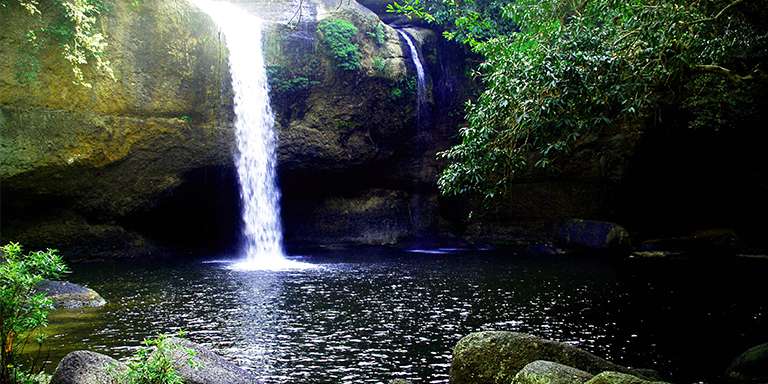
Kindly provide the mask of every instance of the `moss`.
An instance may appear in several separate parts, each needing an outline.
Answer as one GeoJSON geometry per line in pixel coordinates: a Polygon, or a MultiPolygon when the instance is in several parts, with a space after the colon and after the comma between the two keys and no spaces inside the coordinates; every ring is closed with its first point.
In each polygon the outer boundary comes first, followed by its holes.
{"type": "Polygon", "coordinates": [[[387,65],[386,61],[382,58],[377,56],[372,58],[372,68],[374,69],[375,73],[379,75],[384,76],[386,75],[387,65]]]}
{"type": "Polygon", "coordinates": [[[385,44],[387,39],[383,24],[377,23],[365,34],[375,42],[377,46],[381,47],[385,44]]]}
{"type": "Polygon", "coordinates": [[[335,61],[338,68],[347,71],[355,71],[361,68],[360,56],[361,56],[359,48],[354,39],[358,32],[357,27],[349,21],[342,19],[325,19],[318,25],[318,29],[321,33],[321,40],[325,46],[330,52],[335,61]]]}

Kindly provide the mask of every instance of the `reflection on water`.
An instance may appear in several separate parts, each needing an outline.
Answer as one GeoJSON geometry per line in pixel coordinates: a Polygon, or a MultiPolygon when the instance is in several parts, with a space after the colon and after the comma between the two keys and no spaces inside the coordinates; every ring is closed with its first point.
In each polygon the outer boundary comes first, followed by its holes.
{"type": "Polygon", "coordinates": [[[268,382],[383,382],[400,376],[418,382],[447,382],[452,347],[463,335],[476,330],[516,330],[571,343],[623,364],[650,367],[674,374],[681,381],[697,379],[723,371],[730,357],[768,337],[767,300],[761,296],[745,296],[743,292],[759,292],[759,277],[768,270],[763,263],[732,267],[741,278],[735,282],[707,278],[726,274],[722,267],[697,268],[669,263],[611,265],[603,261],[572,260],[566,257],[541,259],[505,255],[431,254],[360,249],[354,252],[316,253],[304,260],[324,267],[304,270],[240,272],[228,269],[225,263],[190,263],[148,268],[122,265],[76,266],[72,281],[89,284],[110,302],[105,308],[80,312],[58,312],[53,316],[51,331],[61,334],[51,340],[53,362],[70,350],[89,349],[119,357],[128,356],[144,336],[185,329],[191,339],[209,346],[268,382]]]}

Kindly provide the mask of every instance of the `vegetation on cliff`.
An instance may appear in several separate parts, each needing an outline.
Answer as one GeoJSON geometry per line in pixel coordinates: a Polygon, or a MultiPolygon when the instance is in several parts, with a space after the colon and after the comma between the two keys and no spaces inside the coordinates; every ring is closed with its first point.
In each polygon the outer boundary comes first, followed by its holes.
{"type": "Polygon", "coordinates": [[[407,0],[391,5],[390,10],[440,24],[445,28],[445,37],[465,44],[485,59],[478,71],[484,88],[479,97],[467,105],[467,126],[460,131],[461,142],[440,155],[450,162],[438,182],[443,193],[478,195],[490,200],[506,195],[513,180],[537,169],[556,171],[560,160],[580,145],[593,141],[605,130],[640,121],[661,121],[662,106],[674,104],[679,114],[686,115],[688,128],[719,130],[739,126],[753,111],[755,94],[765,87],[765,76],[758,64],[768,51],[768,35],[745,20],[743,2],[655,0],[620,1],[612,0],[519,0],[513,3],[494,0],[472,1],[465,3],[407,0]]]}
{"type": "Polygon", "coordinates": [[[359,48],[353,39],[357,35],[358,31],[357,27],[349,21],[342,19],[325,19],[317,26],[320,32],[322,41],[330,52],[335,61],[338,68],[347,71],[353,71],[358,70],[361,66],[359,48]]]}
{"type": "Polygon", "coordinates": [[[13,7],[22,7],[29,16],[38,19],[29,30],[23,32],[28,45],[19,48],[24,53],[17,64],[17,79],[22,82],[35,82],[41,65],[39,57],[41,48],[53,41],[59,45],[62,57],[71,64],[74,82],[90,89],[91,85],[85,78],[83,68],[92,62],[97,69],[110,77],[114,77],[109,61],[105,56],[105,50],[107,46],[106,37],[101,31],[98,24],[98,17],[107,10],[107,6],[103,0],[0,0],[0,11],[6,12],[13,7]]]}

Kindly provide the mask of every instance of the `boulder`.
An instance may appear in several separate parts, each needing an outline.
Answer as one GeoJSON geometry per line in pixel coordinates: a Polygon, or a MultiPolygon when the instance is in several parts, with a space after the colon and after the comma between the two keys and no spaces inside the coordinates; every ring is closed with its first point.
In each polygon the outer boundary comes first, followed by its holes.
{"type": "Polygon", "coordinates": [[[451,383],[460,384],[510,383],[518,372],[530,363],[539,360],[544,360],[559,363],[594,374],[606,371],[614,371],[630,373],[636,372],[624,367],[620,366],[583,350],[564,343],[542,339],[532,335],[522,333],[501,331],[484,331],[470,334],[459,341],[453,351],[453,359],[450,372],[451,378],[451,383]]]}
{"type": "Polygon", "coordinates": [[[606,371],[599,374],[595,376],[590,380],[585,383],[590,384],[662,384],[665,382],[657,381],[651,381],[640,378],[639,377],[624,373],[610,371],[606,371]]]}
{"type": "Polygon", "coordinates": [[[630,236],[627,230],[618,224],[602,221],[574,219],[570,219],[563,222],[557,229],[556,234],[557,240],[566,246],[579,249],[596,250],[625,250],[629,248],[630,244],[630,236]]]}
{"type": "Polygon", "coordinates": [[[239,367],[218,355],[206,347],[188,340],[178,338],[174,338],[170,340],[172,359],[174,362],[174,367],[183,379],[185,384],[245,384],[257,382],[257,379],[249,372],[239,367]],[[195,360],[199,365],[189,366],[186,351],[190,349],[195,352],[195,360]]]}
{"type": "Polygon", "coordinates": [[[101,297],[97,292],[89,288],[76,284],[64,281],[57,281],[45,280],[38,285],[38,290],[47,294],[53,301],[56,308],[63,308],[70,309],[86,307],[99,307],[106,304],[106,300],[101,297]]]}
{"type": "Polygon", "coordinates": [[[513,384],[581,384],[590,380],[594,376],[587,372],[561,364],[542,360],[538,360],[528,364],[514,376],[513,384]]]}
{"type": "Polygon", "coordinates": [[[111,384],[115,381],[114,377],[121,372],[127,369],[126,365],[106,355],[88,351],[76,351],[68,354],[60,361],[51,379],[50,384],[111,384]]]}
{"type": "Polygon", "coordinates": [[[647,252],[668,252],[680,254],[683,253],[690,253],[710,255],[732,255],[738,252],[743,248],[743,244],[739,236],[734,230],[725,228],[715,229],[700,230],[682,236],[654,239],[650,239],[642,242],[638,247],[638,251],[647,252]]]}
{"type": "Polygon", "coordinates": [[[734,359],[726,372],[727,378],[737,382],[754,383],[764,383],[768,382],[768,343],[764,343],[753,347],[749,349],[734,359]]]}

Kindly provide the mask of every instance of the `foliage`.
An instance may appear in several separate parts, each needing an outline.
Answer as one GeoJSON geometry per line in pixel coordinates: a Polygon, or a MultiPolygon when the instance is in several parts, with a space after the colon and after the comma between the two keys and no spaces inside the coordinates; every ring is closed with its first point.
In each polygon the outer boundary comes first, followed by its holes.
{"type": "Polygon", "coordinates": [[[44,373],[46,372],[32,373],[16,371],[15,370],[14,375],[13,382],[17,384],[49,384],[51,379],[51,375],[44,373]]]}
{"type": "Polygon", "coordinates": [[[445,29],[443,34],[447,39],[457,41],[472,46],[495,36],[507,34],[517,31],[515,25],[502,16],[506,7],[510,2],[506,0],[472,0],[460,2],[453,0],[441,0],[437,1],[421,0],[399,0],[387,5],[387,12],[403,14],[411,18],[421,19],[430,23],[439,24],[445,29]]]}
{"type": "Polygon", "coordinates": [[[341,19],[327,19],[319,22],[318,29],[321,33],[321,40],[330,51],[335,61],[338,68],[347,71],[357,71],[361,66],[359,49],[354,39],[358,32],[357,27],[349,21],[341,19]]]}
{"type": "Polygon", "coordinates": [[[53,303],[45,293],[36,291],[38,284],[45,279],[58,278],[69,271],[56,250],[36,251],[23,254],[21,246],[17,243],[8,243],[0,248],[3,258],[0,263],[0,382],[33,382],[39,375],[21,370],[17,355],[31,339],[39,344],[43,341],[42,337],[34,333],[40,328],[47,326],[47,318],[49,311],[53,309],[53,303]]]}
{"type": "Polygon", "coordinates": [[[495,0],[486,2],[474,1],[459,6],[450,1],[427,3],[412,0],[393,6],[393,10],[447,25],[446,37],[465,43],[485,59],[478,69],[484,88],[478,99],[467,104],[467,126],[460,131],[461,143],[441,154],[449,163],[438,183],[445,194],[477,194],[488,200],[504,196],[512,180],[537,168],[552,170],[560,159],[582,143],[591,141],[606,129],[643,120],[652,115],[665,103],[688,108],[689,127],[717,129],[734,124],[727,119],[740,114],[738,101],[749,99],[750,89],[766,79],[758,67],[742,57],[766,57],[768,38],[740,18],[732,8],[742,2],[662,0],[520,0],[510,3],[495,0]],[[487,15],[500,10],[495,18],[487,15]]]}
{"type": "Polygon", "coordinates": [[[114,80],[114,76],[109,61],[104,57],[107,46],[106,37],[99,29],[98,18],[107,9],[102,0],[55,0],[43,1],[43,7],[38,0],[0,0],[0,9],[19,7],[30,17],[37,19],[32,28],[25,32],[26,46],[21,48],[20,57],[17,67],[17,78],[22,84],[36,81],[40,65],[39,58],[41,48],[48,42],[58,43],[61,55],[71,66],[75,83],[90,88],[92,83],[85,81],[84,68],[92,63],[99,71],[114,80]]]}
{"type": "Polygon", "coordinates": [[[397,81],[394,87],[390,91],[390,98],[394,101],[406,96],[410,96],[415,94],[417,90],[417,84],[415,79],[411,77],[404,77],[397,81]]]}
{"type": "Polygon", "coordinates": [[[386,41],[386,35],[384,27],[382,23],[376,23],[372,30],[366,33],[367,36],[373,39],[377,46],[383,46],[386,41]]]}
{"type": "Polygon", "coordinates": [[[290,68],[280,65],[271,65],[267,67],[267,75],[270,87],[274,91],[281,94],[293,94],[307,90],[313,86],[319,84],[319,81],[310,78],[310,75],[295,70],[293,66],[290,68]]]}
{"type": "MultiPolygon", "coordinates": [[[[195,359],[196,353],[193,349],[180,347],[169,335],[162,334],[154,338],[144,339],[143,344],[131,358],[127,365],[129,369],[117,376],[117,381],[121,384],[183,384],[183,379],[175,368],[177,363],[185,363],[191,367],[196,368],[201,364],[195,359]],[[179,348],[183,350],[177,354],[179,348]]],[[[184,333],[180,332],[178,337],[183,337],[184,333]]]]}
{"type": "Polygon", "coordinates": [[[387,62],[382,58],[377,56],[372,58],[372,67],[377,74],[381,75],[385,75],[386,74],[387,66],[387,62]]]}

